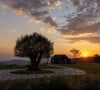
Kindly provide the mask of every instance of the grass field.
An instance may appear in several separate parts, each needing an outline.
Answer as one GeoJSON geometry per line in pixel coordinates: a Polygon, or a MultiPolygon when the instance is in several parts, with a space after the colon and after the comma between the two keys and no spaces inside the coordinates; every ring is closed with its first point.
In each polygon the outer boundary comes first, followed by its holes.
{"type": "Polygon", "coordinates": [[[64,66],[76,68],[84,70],[89,74],[100,74],[100,64],[68,64],[70,65],[66,65],[64,66]]]}
{"type": "MultiPolygon", "coordinates": [[[[100,64],[70,64],[68,65],[63,65],[63,66],[75,68],[81,69],[86,71],[87,74],[82,76],[65,76],[55,77],[47,78],[47,77],[40,79],[35,79],[19,80],[12,80],[4,81],[0,81],[0,90],[100,90],[100,64]]],[[[42,65],[42,66],[40,65],[41,68],[54,68],[56,67],[51,67],[50,65],[50,67],[47,65],[42,65]]],[[[6,69],[8,69],[7,67],[6,69]]]]}
{"type": "MultiPolygon", "coordinates": [[[[4,70],[15,69],[25,69],[29,68],[25,65],[10,65],[6,66],[0,66],[0,70],[4,70]]],[[[50,66],[46,64],[41,64],[40,63],[39,68],[44,69],[59,69],[59,67],[51,66],[50,66]]]]}

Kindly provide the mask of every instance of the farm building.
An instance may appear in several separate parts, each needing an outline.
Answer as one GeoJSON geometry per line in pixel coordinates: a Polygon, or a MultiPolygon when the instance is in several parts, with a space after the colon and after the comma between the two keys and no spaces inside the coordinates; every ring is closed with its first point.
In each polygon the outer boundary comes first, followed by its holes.
{"type": "Polygon", "coordinates": [[[70,63],[70,59],[65,55],[54,55],[51,59],[51,63],[54,64],[69,64],[70,63]]]}

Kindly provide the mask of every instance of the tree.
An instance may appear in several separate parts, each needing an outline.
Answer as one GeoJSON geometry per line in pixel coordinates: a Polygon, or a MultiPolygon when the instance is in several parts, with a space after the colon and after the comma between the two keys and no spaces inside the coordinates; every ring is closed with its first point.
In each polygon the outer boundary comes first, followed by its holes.
{"type": "Polygon", "coordinates": [[[100,55],[96,54],[97,55],[94,55],[93,59],[94,57],[94,62],[96,63],[100,63],[100,55]]]}
{"type": "Polygon", "coordinates": [[[80,54],[80,51],[76,49],[73,49],[69,51],[72,52],[72,53],[75,59],[77,55],[80,54]]]}
{"type": "Polygon", "coordinates": [[[72,49],[69,51],[73,54],[75,61],[76,64],[76,58],[79,53],[80,55],[80,51],[76,49],[72,49]]]}
{"type": "Polygon", "coordinates": [[[50,54],[47,54],[47,58],[46,56],[47,60],[47,65],[49,62],[50,54]]]}
{"type": "Polygon", "coordinates": [[[16,41],[15,52],[15,56],[23,57],[27,57],[30,58],[31,65],[30,66],[28,70],[40,70],[38,66],[39,66],[40,60],[41,62],[42,57],[47,57],[47,55],[51,55],[53,52],[53,43],[45,37],[40,34],[36,33],[31,34],[33,35],[27,35],[23,36],[16,41]]]}

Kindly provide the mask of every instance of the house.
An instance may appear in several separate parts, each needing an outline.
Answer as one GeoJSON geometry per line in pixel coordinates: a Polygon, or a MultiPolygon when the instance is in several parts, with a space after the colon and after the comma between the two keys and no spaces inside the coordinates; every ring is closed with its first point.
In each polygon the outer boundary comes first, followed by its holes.
{"type": "Polygon", "coordinates": [[[69,64],[70,63],[70,59],[65,55],[54,55],[51,59],[51,63],[54,64],[69,64]]]}

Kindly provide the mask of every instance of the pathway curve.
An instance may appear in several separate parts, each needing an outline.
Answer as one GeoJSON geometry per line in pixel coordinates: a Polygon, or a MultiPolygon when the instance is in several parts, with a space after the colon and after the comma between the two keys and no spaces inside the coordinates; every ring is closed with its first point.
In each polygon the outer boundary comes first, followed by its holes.
{"type": "MultiPolygon", "coordinates": [[[[15,71],[20,69],[8,70],[0,70],[0,80],[8,80],[21,79],[34,78],[41,78],[46,77],[59,76],[72,75],[82,75],[86,74],[86,72],[82,70],[78,69],[72,68],[61,66],[55,66],[58,67],[62,68],[60,69],[47,69],[53,71],[56,73],[44,74],[26,74],[24,75],[12,74],[9,72],[15,71]]],[[[53,66],[55,65],[50,65],[53,66]]]]}

